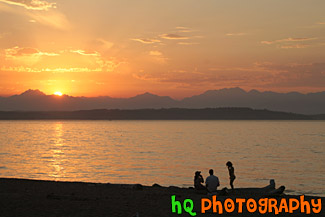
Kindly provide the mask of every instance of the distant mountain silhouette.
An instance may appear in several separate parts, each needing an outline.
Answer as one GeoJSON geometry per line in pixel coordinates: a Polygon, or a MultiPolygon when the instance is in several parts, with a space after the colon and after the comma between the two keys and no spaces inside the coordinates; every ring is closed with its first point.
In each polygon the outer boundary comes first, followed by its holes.
{"type": "Polygon", "coordinates": [[[160,96],[149,93],[146,93],[128,98],[96,97],[74,97],[66,95],[61,96],[51,95],[47,95],[38,90],[28,90],[21,94],[8,97],[0,97],[0,111],[68,111],[81,110],[104,109],[140,109],[149,108],[153,109],[168,108],[205,108],[228,107],[249,107],[255,109],[266,109],[276,111],[290,112],[302,114],[325,114],[325,92],[303,94],[297,92],[283,93],[269,92],[271,91],[261,92],[256,90],[252,90],[248,92],[240,88],[226,88],[217,90],[209,90],[201,94],[179,100],[173,99],[167,96],[160,96]]]}
{"type": "Polygon", "coordinates": [[[183,107],[190,108],[215,107],[248,107],[256,109],[267,109],[275,111],[293,112],[303,114],[321,114],[325,113],[325,92],[312,93],[304,94],[296,92],[284,93],[279,93],[267,91],[265,92],[260,92],[256,90],[252,90],[247,92],[239,88],[228,88],[230,89],[211,90],[199,95],[186,98],[182,100],[183,107]]]}
{"type": "Polygon", "coordinates": [[[17,95],[23,97],[30,96],[28,97],[42,96],[46,96],[44,93],[39,90],[34,90],[30,89],[26,91],[19,95],[17,95]]]}

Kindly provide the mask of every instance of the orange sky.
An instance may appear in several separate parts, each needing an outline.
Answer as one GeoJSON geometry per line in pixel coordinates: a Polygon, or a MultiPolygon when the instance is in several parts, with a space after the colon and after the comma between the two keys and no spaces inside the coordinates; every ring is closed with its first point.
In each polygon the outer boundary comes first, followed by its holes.
{"type": "Polygon", "coordinates": [[[116,97],[127,97],[147,92],[179,98],[200,93],[206,90],[230,87],[240,87],[247,90],[253,89],[286,92],[291,91],[312,92],[325,90],[325,0],[262,0],[200,0],[139,0],[135,1],[125,0],[59,0],[55,1],[35,0],[0,0],[0,95],[6,96],[20,93],[28,89],[39,89],[47,94],[51,94],[57,91],[74,96],[95,96],[104,95],[116,97]]]}

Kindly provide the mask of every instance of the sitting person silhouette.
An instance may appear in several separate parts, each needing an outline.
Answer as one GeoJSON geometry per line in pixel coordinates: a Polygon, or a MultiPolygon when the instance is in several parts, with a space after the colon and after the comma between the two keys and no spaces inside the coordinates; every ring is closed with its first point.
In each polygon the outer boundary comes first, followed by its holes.
{"type": "Polygon", "coordinates": [[[214,173],[213,169],[210,169],[209,171],[210,177],[209,175],[206,179],[206,187],[209,192],[212,193],[217,191],[217,187],[221,185],[220,184],[218,177],[214,175],[214,173]]]}
{"type": "Polygon", "coordinates": [[[194,181],[194,188],[197,190],[206,190],[206,187],[201,184],[204,183],[204,180],[201,174],[201,171],[197,171],[195,172],[194,181]]]}
{"type": "Polygon", "coordinates": [[[226,164],[226,165],[228,168],[230,183],[231,189],[233,190],[234,188],[233,183],[236,178],[235,174],[234,173],[234,168],[231,162],[229,160],[226,164]]]}

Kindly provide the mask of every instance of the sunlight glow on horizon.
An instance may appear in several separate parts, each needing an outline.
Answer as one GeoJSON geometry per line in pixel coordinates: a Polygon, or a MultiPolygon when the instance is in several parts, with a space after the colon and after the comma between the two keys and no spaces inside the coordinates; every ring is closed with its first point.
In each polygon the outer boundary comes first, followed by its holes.
{"type": "Polygon", "coordinates": [[[59,91],[54,92],[54,95],[60,96],[64,95],[59,91]]]}

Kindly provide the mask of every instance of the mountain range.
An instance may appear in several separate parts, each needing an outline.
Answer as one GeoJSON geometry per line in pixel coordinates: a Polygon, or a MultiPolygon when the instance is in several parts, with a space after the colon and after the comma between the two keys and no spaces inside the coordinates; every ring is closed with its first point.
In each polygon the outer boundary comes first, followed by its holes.
{"type": "Polygon", "coordinates": [[[182,108],[196,108],[239,107],[247,107],[255,109],[266,109],[276,111],[289,112],[301,114],[325,114],[325,91],[321,92],[304,94],[296,92],[284,93],[271,92],[271,91],[262,92],[255,90],[248,91],[238,88],[228,88],[216,90],[209,90],[201,94],[185,98],[181,100],[175,100],[168,96],[160,96],[149,93],[142,94],[128,98],[113,98],[108,96],[94,97],[76,97],[65,95],[61,96],[51,95],[47,95],[38,90],[28,90],[20,94],[7,97],[0,97],[0,111],[70,111],[81,110],[104,109],[139,109],[182,108]]]}

